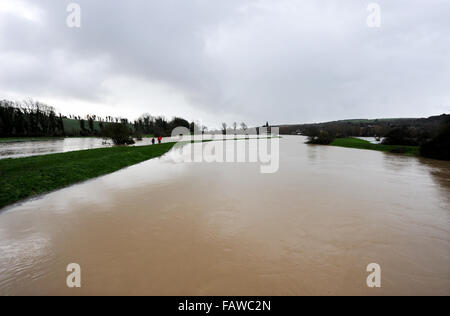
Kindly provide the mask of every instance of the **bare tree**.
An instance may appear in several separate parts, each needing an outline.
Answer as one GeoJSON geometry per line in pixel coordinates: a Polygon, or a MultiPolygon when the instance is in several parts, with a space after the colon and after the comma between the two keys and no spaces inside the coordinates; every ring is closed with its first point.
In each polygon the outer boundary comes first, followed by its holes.
{"type": "Polygon", "coordinates": [[[226,123],[222,123],[222,131],[223,135],[226,135],[227,128],[227,124],[226,123]]]}
{"type": "Polygon", "coordinates": [[[248,128],[245,122],[242,122],[240,125],[244,134],[247,135],[247,130],[248,128]]]}

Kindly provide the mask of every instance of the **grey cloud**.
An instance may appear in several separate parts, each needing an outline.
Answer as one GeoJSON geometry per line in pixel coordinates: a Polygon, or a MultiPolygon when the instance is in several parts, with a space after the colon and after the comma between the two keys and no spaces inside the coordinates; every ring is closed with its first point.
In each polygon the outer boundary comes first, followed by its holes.
{"type": "Polygon", "coordinates": [[[29,6],[38,6],[45,15],[40,23],[1,13],[0,28],[0,91],[12,91],[22,94],[44,94],[87,99],[100,103],[106,98],[103,83],[110,78],[124,76],[138,80],[163,83],[185,95],[190,105],[215,117],[213,124],[217,126],[224,117],[235,117],[256,124],[268,120],[275,123],[290,123],[361,117],[418,116],[438,114],[449,109],[450,98],[447,84],[450,80],[449,57],[450,2],[441,0],[379,1],[382,9],[382,26],[378,30],[366,27],[366,8],[369,1],[298,1],[292,0],[268,1],[213,1],[209,0],[127,1],[79,0],[82,10],[82,27],[76,30],[65,27],[66,6],[70,1],[28,1],[29,6]]]}

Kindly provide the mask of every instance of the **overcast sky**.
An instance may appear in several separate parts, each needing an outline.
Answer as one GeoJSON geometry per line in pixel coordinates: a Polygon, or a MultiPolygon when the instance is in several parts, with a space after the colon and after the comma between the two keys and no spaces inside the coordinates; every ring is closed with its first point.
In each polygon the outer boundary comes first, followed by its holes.
{"type": "Polygon", "coordinates": [[[19,100],[30,97],[47,103],[65,114],[93,114],[122,116],[134,119],[146,112],[153,115],[182,116],[190,120],[201,120],[210,127],[218,127],[221,122],[246,121],[250,126],[268,121],[273,124],[313,122],[352,118],[401,117],[422,117],[450,112],[450,0],[392,0],[376,1],[381,7],[381,24],[379,28],[369,28],[367,22],[369,1],[359,0],[130,0],[81,0],[75,1],[53,0],[0,0],[0,98],[19,100]],[[68,28],[66,6],[73,1],[81,6],[81,28],[68,28]]]}

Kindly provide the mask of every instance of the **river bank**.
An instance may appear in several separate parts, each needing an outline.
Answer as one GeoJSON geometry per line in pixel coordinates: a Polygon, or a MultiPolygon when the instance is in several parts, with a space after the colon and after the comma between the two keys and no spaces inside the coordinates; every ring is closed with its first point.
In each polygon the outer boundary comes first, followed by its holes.
{"type": "Polygon", "coordinates": [[[176,144],[172,142],[149,146],[121,147],[100,148],[78,151],[21,158],[0,160],[0,208],[30,197],[45,193],[96,177],[110,173],[146,160],[161,156],[170,150],[176,144]]]}
{"type": "Polygon", "coordinates": [[[411,156],[417,156],[420,154],[420,150],[418,146],[411,146],[391,145],[375,144],[370,142],[366,140],[355,138],[337,138],[329,145],[340,147],[360,149],[373,150],[394,153],[399,153],[411,156]]]}

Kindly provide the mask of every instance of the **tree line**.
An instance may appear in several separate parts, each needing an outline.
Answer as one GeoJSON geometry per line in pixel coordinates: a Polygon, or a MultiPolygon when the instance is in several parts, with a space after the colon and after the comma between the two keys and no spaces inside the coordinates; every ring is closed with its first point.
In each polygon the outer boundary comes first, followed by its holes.
{"type": "Polygon", "coordinates": [[[63,118],[61,114],[56,115],[54,108],[45,104],[39,102],[35,102],[31,100],[25,101],[21,103],[6,100],[2,100],[0,103],[0,137],[30,137],[53,136],[65,136],[63,118]]]}
{"type": "Polygon", "coordinates": [[[111,133],[107,128],[110,125],[121,125],[119,129],[139,138],[144,135],[150,135],[166,137],[171,135],[172,130],[176,127],[186,127],[193,133],[204,132],[208,129],[197,122],[190,122],[180,117],[175,117],[169,120],[161,116],[154,117],[149,114],[145,114],[136,120],[131,122],[125,118],[109,116],[103,117],[96,115],[87,115],[84,117],[73,115],[65,116],[61,114],[56,114],[55,108],[40,102],[31,100],[21,102],[2,100],[0,102],[0,137],[53,137],[76,136],[105,136],[105,133],[111,133]]]}
{"type": "Polygon", "coordinates": [[[164,137],[171,136],[172,130],[177,127],[184,127],[192,131],[196,125],[194,122],[189,122],[183,118],[177,117],[172,118],[170,121],[165,118],[160,116],[154,117],[149,114],[143,114],[141,117],[134,121],[133,126],[135,131],[139,134],[160,136],[164,137]]]}

